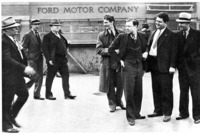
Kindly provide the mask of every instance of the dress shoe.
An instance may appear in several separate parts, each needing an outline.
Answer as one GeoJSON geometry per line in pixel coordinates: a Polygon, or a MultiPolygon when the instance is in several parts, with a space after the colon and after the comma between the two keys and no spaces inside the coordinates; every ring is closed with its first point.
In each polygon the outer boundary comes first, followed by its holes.
{"type": "Polygon", "coordinates": [[[115,112],[116,108],[116,107],[115,103],[114,105],[109,105],[110,109],[111,114],[112,113],[115,112]]]}
{"type": "Polygon", "coordinates": [[[195,124],[199,124],[200,123],[200,119],[194,121],[195,124]]]}
{"type": "Polygon", "coordinates": [[[69,96],[65,96],[65,99],[75,99],[76,97],[77,96],[67,95],[69,96]]]}
{"type": "Polygon", "coordinates": [[[175,118],[177,119],[175,120],[182,120],[187,118],[189,117],[184,117],[180,116],[175,118]]]}
{"type": "Polygon", "coordinates": [[[134,126],[135,125],[135,121],[128,121],[128,123],[130,126],[134,126]]]}
{"type": "Polygon", "coordinates": [[[14,133],[18,133],[19,131],[19,130],[12,128],[7,129],[3,130],[3,132],[14,133]]]}
{"type": "Polygon", "coordinates": [[[112,113],[116,111],[116,105],[109,105],[110,109],[111,114],[112,113]]]}
{"type": "Polygon", "coordinates": [[[52,96],[48,96],[50,97],[46,97],[46,99],[51,100],[56,100],[56,98],[52,96]]]}
{"type": "Polygon", "coordinates": [[[136,116],[136,119],[145,119],[147,117],[143,116],[139,115],[141,116],[136,116]]]}
{"type": "Polygon", "coordinates": [[[163,116],[163,114],[157,113],[152,113],[154,114],[149,114],[148,117],[156,117],[163,116]]]}
{"type": "Polygon", "coordinates": [[[40,97],[34,96],[34,99],[39,100],[43,100],[45,99],[40,97]]]}
{"type": "Polygon", "coordinates": [[[17,122],[14,118],[11,118],[10,120],[13,125],[19,128],[22,126],[18,123],[17,122]]]}
{"type": "Polygon", "coordinates": [[[126,108],[126,106],[125,108],[122,101],[119,105],[118,103],[117,106],[118,106],[123,110],[127,109],[126,108]]]}
{"type": "Polygon", "coordinates": [[[171,116],[164,116],[163,122],[169,122],[171,120],[171,116]]]}

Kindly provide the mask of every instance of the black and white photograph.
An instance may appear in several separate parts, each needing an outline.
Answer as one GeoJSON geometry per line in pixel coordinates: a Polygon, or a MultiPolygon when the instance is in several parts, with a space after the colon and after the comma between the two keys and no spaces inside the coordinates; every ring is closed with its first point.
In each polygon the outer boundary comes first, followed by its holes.
{"type": "Polygon", "coordinates": [[[12,133],[25,134],[200,134],[200,1],[170,0],[123,0],[106,1],[102,0],[91,1],[79,0],[58,1],[36,0],[32,1],[26,0],[19,1],[3,0],[1,4],[1,69],[1,86],[0,101],[2,114],[1,119],[2,134],[12,133]]]}

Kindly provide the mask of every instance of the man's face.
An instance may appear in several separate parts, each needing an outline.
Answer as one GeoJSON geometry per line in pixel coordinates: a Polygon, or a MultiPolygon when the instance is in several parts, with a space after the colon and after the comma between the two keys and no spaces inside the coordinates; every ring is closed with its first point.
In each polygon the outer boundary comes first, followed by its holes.
{"type": "Polygon", "coordinates": [[[179,22],[179,26],[180,30],[182,30],[187,31],[189,27],[189,23],[183,22],[179,22]]]}
{"type": "Polygon", "coordinates": [[[164,22],[162,18],[156,17],[156,21],[155,24],[157,29],[162,29],[166,27],[166,23],[164,22]]]}
{"type": "Polygon", "coordinates": [[[19,27],[15,27],[11,28],[6,30],[6,31],[10,36],[14,36],[20,33],[20,31],[19,27]]]}
{"type": "Polygon", "coordinates": [[[60,28],[60,26],[51,26],[51,30],[54,32],[59,32],[60,28]]]}
{"type": "Polygon", "coordinates": [[[33,30],[38,30],[40,25],[41,24],[36,24],[32,25],[33,30]]]}
{"type": "Polygon", "coordinates": [[[128,21],[130,22],[126,22],[125,29],[126,27],[126,31],[127,33],[131,33],[135,34],[137,31],[137,26],[136,25],[134,26],[132,21],[128,21]]]}
{"type": "Polygon", "coordinates": [[[103,25],[104,25],[106,29],[110,29],[111,27],[112,25],[113,27],[113,22],[109,22],[109,20],[104,19],[103,21],[103,25]]]}

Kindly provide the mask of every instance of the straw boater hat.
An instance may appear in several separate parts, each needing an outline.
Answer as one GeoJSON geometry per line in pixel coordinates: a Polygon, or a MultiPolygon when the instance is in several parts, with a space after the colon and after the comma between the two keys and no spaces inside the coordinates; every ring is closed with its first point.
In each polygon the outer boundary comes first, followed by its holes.
{"type": "Polygon", "coordinates": [[[58,19],[52,19],[50,25],[48,26],[61,26],[61,25],[58,19]]]}
{"type": "Polygon", "coordinates": [[[31,25],[34,25],[41,24],[41,23],[39,19],[35,17],[32,17],[31,20],[31,25]]]}
{"type": "Polygon", "coordinates": [[[186,12],[181,12],[179,15],[179,19],[176,19],[177,22],[191,22],[191,14],[186,12]]]}
{"type": "Polygon", "coordinates": [[[5,18],[2,20],[2,30],[3,30],[16,27],[20,26],[20,24],[15,21],[13,17],[10,16],[5,18]]]}

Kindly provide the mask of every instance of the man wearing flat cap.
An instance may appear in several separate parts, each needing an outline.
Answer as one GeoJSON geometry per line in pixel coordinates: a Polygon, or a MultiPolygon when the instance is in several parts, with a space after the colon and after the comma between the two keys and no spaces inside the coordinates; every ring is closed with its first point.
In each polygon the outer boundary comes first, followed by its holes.
{"type": "Polygon", "coordinates": [[[31,27],[32,27],[30,31],[25,34],[23,38],[23,45],[22,43],[24,53],[25,53],[29,65],[34,68],[34,69],[37,73],[37,78],[34,79],[32,78],[31,77],[29,82],[27,82],[27,88],[30,89],[35,82],[34,95],[33,93],[34,97],[33,98],[37,100],[43,100],[45,99],[41,97],[40,93],[42,85],[43,79],[43,62],[42,47],[42,43],[38,32],[39,26],[41,23],[38,18],[33,17],[31,20],[31,27]]]}
{"type": "Polygon", "coordinates": [[[60,30],[61,25],[58,19],[53,19],[50,24],[50,27],[51,31],[47,34],[44,36],[43,41],[43,45],[42,45],[45,58],[46,58],[47,68],[46,87],[46,99],[52,100],[56,100],[56,99],[51,91],[53,80],[58,70],[62,78],[62,84],[64,92],[64,98],[67,99],[75,99],[76,96],[71,95],[71,93],[69,89],[69,72],[67,62],[68,62],[67,55],[67,50],[69,46],[69,45],[66,39],[61,35],[60,30]]]}
{"type": "Polygon", "coordinates": [[[191,14],[189,13],[183,12],[179,14],[179,19],[175,20],[177,21],[180,28],[180,30],[177,34],[179,38],[178,49],[178,56],[177,65],[179,76],[180,93],[179,112],[179,117],[176,118],[176,120],[180,120],[185,119],[189,117],[189,112],[188,108],[189,102],[189,88],[191,91],[193,110],[192,110],[194,122],[196,124],[200,123],[200,31],[194,29],[190,27],[191,19],[191,14]]]}
{"type": "Polygon", "coordinates": [[[2,93],[3,103],[2,108],[3,112],[2,116],[3,116],[2,120],[3,120],[2,126],[3,132],[15,133],[19,132],[18,130],[13,128],[13,125],[17,127],[21,127],[15,120],[19,112],[27,100],[29,95],[29,94],[27,90],[24,78],[24,75],[33,76],[35,73],[34,69],[29,66],[26,66],[26,61],[22,51],[21,52],[21,47],[17,40],[16,41],[15,37],[19,32],[19,28],[20,24],[16,23],[12,17],[8,17],[2,20],[2,33],[3,31],[2,38],[2,93]],[[14,100],[14,96],[18,96],[16,100],[14,100]]]}

